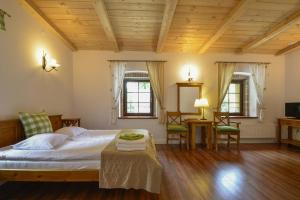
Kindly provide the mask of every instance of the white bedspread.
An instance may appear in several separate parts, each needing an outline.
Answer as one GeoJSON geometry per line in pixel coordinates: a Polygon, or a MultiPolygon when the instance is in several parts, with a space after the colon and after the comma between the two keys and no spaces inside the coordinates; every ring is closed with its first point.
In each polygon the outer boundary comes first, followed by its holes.
{"type": "Polygon", "coordinates": [[[121,130],[88,130],[83,135],[68,141],[64,144],[56,149],[52,150],[15,150],[9,147],[0,148],[0,160],[15,160],[38,161],[63,161],[86,160],[100,160],[101,152],[114,138],[115,136],[121,130]]]}

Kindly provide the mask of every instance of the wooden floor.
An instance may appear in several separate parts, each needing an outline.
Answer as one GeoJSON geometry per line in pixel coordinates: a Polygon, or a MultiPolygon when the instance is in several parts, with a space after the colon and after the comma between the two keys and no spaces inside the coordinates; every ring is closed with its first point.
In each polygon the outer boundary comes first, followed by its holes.
{"type": "Polygon", "coordinates": [[[155,195],[139,190],[106,190],[97,188],[97,183],[6,183],[0,187],[0,199],[35,199],[39,200],[58,199],[85,199],[89,200],[94,199],[107,199],[112,200],[116,199],[129,200],[151,199],[172,200],[180,199],[184,200],[217,199],[231,200],[238,199],[245,200],[247,199],[260,200],[268,199],[273,200],[300,200],[300,150],[295,148],[288,148],[285,146],[280,148],[276,145],[264,144],[265,145],[258,144],[248,145],[242,144],[240,155],[234,150],[227,150],[224,148],[217,153],[200,148],[192,151],[181,150],[176,146],[158,145],[158,152],[159,158],[164,168],[164,172],[162,186],[160,195],[155,195]]]}

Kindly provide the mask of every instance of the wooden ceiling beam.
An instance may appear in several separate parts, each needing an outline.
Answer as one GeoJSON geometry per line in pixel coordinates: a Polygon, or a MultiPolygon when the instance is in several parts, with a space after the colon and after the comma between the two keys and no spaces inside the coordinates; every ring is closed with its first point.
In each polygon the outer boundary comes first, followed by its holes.
{"type": "Polygon", "coordinates": [[[73,51],[76,51],[77,49],[77,48],[68,38],[54,23],[52,23],[50,19],[34,4],[32,0],[20,0],[20,1],[29,12],[33,14],[35,18],[37,18],[49,31],[53,33],[61,39],[65,45],[73,51]]]}
{"type": "Polygon", "coordinates": [[[166,3],[164,11],[164,14],[161,26],[159,37],[156,50],[157,52],[161,52],[162,51],[167,38],[168,33],[170,29],[173,19],[178,1],[179,0],[167,0],[166,3]]]}
{"type": "Polygon", "coordinates": [[[206,50],[211,47],[212,44],[222,36],[224,32],[228,29],[233,22],[242,15],[245,10],[248,3],[252,1],[253,0],[241,0],[230,12],[223,21],[222,23],[217,30],[209,39],[209,40],[204,43],[198,52],[201,53],[199,54],[205,53],[206,50]]]}
{"type": "Polygon", "coordinates": [[[285,54],[300,47],[300,41],[299,41],[295,43],[286,47],[287,48],[284,48],[276,52],[275,55],[280,55],[285,54]]]}
{"type": "Polygon", "coordinates": [[[244,46],[242,49],[243,52],[248,51],[246,50],[251,49],[257,47],[262,44],[270,40],[288,29],[292,26],[299,22],[300,16],[300,9],[289,16],[273,27],[263,35],[258,37],[258,38],[244,46]]]}
{"type": "Polygon", "coordinates": [[[103,1],[104,0],[96,0],[94,4],[94,7],[98,16],[99,19],[103,27],[105,33],[109,41],[113,43],[114,49],[115,51],[119,51],[119,47],[110,21],[109,18],[105,5],[103,1]]]}

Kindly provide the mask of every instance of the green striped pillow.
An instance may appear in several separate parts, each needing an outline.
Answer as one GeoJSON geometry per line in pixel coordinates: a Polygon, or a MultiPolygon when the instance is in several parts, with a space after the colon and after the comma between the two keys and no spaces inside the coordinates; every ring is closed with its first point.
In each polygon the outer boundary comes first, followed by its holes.
{"type": "Polygon", "coordinates": [[[52,126],[47,114],[48,113],[43,112],[39,113],[31,114],[24,112],[20,112],[19,115],[19,117],[21,121],[24,128],[26,138],[28,138],[34,135],[44,133],[49,133],[53,132],[52,126]]]}

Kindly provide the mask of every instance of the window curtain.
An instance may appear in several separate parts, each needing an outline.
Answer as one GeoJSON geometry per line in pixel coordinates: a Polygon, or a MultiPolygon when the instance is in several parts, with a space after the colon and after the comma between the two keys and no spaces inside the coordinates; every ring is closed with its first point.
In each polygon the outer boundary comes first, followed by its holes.
{"type": "Polygon", "coordinates": [[[234,73],[236,69],[236,63],[218,63],[218,106],[217,108],[220,112],[222,103],[225,97],[230,84],[234,73]]]}
{"type": "Polygon", "coordinates": [[[166,119],[165,116],[164,96],[164,62],[157,62],[147,61],[146,64],[150,81],[153,92],[158,102],[160,109],[159,119],[159,123],[164,124],[166,119]]]}
{"type": "Polygon", "coordinates": [[[112,101],[111,120],[111,124],[116,124],[118,116],[118,110],[120,98],[120,96],[123,86],[123,81],[125,74],[126,62],[112,61],[110,62],[110,66],[112,81],[112,87],[111,91],[112,95],[112,101]]]}
{"type": "Polygon", "coordinates": [[[258,104],[258,116],[260,121],[263,121],[264,117],[264,109],[265,111],[264,102],[264,93],[266,85],[265,84],[266,70],[267,64],[262,64],[259,63],[255,64],[250,64],[249,66],[252,78],[253,81],[255,86],[258,104]]]}

